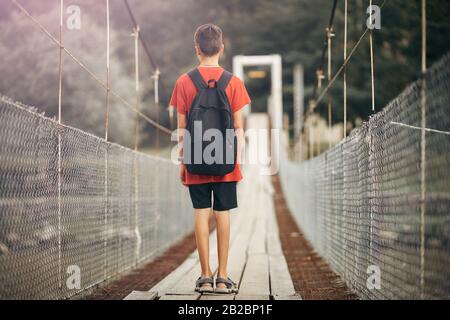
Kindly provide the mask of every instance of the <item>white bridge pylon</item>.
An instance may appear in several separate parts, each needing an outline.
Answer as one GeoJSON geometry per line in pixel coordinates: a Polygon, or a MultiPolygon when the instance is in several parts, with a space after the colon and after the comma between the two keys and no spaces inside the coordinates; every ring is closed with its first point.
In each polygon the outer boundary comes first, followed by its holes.
{"type": "MultiPolygon", "coordinates": [[[[282,129],[283,108],[282,103],[282,62],[281,55],[277,54],[271,55],[260,55],[250,56],[238,55],[233,57],[233,73],[243,81],[245,81],[244,72],[244,67],[251,66],[270,66],[271,74],[271,91],[268,103],[268,111],[273,129],[282,129]]],[[[250,113],[250,108],[246,108],[244,112],[246,116],[250,113]]]]}

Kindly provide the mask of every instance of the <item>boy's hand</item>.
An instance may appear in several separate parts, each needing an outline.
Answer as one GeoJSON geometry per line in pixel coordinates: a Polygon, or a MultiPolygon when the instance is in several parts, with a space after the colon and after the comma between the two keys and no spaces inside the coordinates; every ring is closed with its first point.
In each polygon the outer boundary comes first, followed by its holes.
{"type": "Polygon", "coordinates": [[[181,183],[186,186],[186,169],[184,164],[181,164],[180,167],[180,177],[179,175],[181,183]]]}

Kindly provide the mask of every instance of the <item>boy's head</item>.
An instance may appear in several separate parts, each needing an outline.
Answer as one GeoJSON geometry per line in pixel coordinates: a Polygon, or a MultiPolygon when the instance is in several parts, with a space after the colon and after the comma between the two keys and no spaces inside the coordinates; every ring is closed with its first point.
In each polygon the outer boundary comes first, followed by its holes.
{"type": "Polygon", "coordinates": [[[199,56],[212,57],[217,55],[222,52],[224,47],[223,43],[222,34],[222,30],[217,26],[213,24],[204,24],[197,28],[194,37],[194,41],[197,53],[199,56]]]}

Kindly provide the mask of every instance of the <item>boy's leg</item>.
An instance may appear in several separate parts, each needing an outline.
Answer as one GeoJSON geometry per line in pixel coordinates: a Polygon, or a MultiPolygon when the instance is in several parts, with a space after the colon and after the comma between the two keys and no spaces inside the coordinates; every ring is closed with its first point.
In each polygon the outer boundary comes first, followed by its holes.
{"type": "MultiPolygon", "coordinates": [[[[227,265],[229,249],[230,233],[230,220],[229,211],[214,211],[215,218],[217,227],[217,239],[218,261],[218,277],[227,278],[227,265]]],[[[226,286],[222,283],[217,285],[220,286],[226,286]]]]}
{"type": "MultiPolygon", "coordinates": [[[[236,208],[237,206],[236,182],[225,182],[213,184],[214,204],[213,209],[217,227],[217,245],[219,265],[218,270],[217,277],[228,279],[227,268],[227,264],[229,251],[230,233],[230,214],[229,210],[236,208]]],[[[226,287],[226,285],[222,283],[216,283],[217,288],[226,287]]]]}
{"type": "Polygon", "coordinates": [[[189,185],[189,191],[195,212],[195,235],[198,253],[201,266],[201,277],[212,277],[212,272],[209,263],[209,220],[211,213],[211,192],[212,192],[210,184],[199,184],[197,185],[189,185]]]}
{"type": "Polygon", "coordinates": [[[209,262],[209,220],[211,209],[207,208],[208,209],[195,209],[195,235],[197,247],[201,268],[201,277],[211,277],[212,273],[209,262]]]}

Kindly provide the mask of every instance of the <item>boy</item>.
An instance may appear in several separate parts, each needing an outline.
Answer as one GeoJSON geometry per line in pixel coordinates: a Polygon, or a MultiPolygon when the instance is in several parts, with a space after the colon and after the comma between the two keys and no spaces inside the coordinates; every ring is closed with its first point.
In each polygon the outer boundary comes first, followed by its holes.
{"type": "MultiPolygon", "coordinates": [[[[201,269],[201,275],[196,283],[196,291],[200,292],[237,293],[236,284],[228,277],[227,266],[230,232],[230,225],[229,210],[237,207],[236,183],[243,178],[239,167],[240,157],[240,147],[243,137],[243,129],[242,108],[250,103],[250,99],[242,80],[232,75],[225,90],[227,98],[233,114],[234,126],[237,136],[237,148],[236,165],[233,171],[222,176],[193,174],[187,171],[184,164],[180,164],[180,178],[182,183],[188,186],[195,213],[195,234],[201,269]],[[212,206],[217,227],[218,271],[214,286],[213,274],[209,264],[209,218],[212,206]],[[214,200],[212,204],[211,198],[212,194],[214,200]]],[[[218,26],[211,24],[205,24],[197,28],[194,36],[195,52],[200,63],[197,69],[206,84],[215,79],[216,85],[224,72],[223,68],[219,66],[219,59],[225,49],[222,38],[222,31],[218,26]]],[[[183,74],[177,81],[169,104],[177,109],[178,117],[178,129],[185,129],[187,125],[187,117],[198,91],[197,87],[188,74],[183,74]]],[[[183,135],[180,133],[179,140],[182,146],[183,135]]]]}

